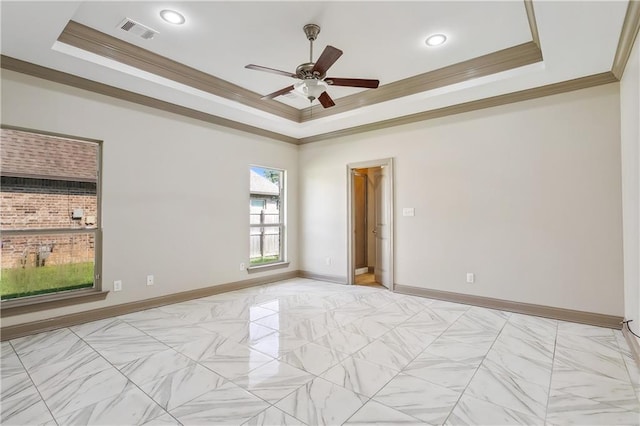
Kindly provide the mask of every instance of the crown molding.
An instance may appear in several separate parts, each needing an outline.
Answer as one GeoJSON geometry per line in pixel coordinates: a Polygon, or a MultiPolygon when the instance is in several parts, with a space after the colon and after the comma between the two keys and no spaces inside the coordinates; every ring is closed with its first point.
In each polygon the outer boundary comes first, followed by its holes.
{"type": "Polygon", "coordinates": [[[299,144],[305,144],[377,130],[458,114],[543,97],[582,89],[615,82],[618,81],[611,71],[557,83],[491,97],[449,106],[377,122],[317,135],[300,139],[299,144]]]}
{"type": "Polygon", "coordinates": [[[292,144],[298,144],[298,139],[245,124],[164,101],[87,79],[6,56],[0,55],[0,68],[28,75],[61,84],[145,106],[191,118],[224,127],[292,144]]]}
{"type": "Polygon", "coordinates": [[[58,38],[60,42],[162,77],[229,100],[293,121],[298,121],[300,113],[298,109],[273,100],[262,100],[261,95],[219,78],[147,50],[74,21],[70,20],[58,38]]]}
{"type": "MultiPolygon", "coordinates": [[[[619,81],[627,62],[636,37],[640,28],[640,0],[630,0],[625,17],[613,65],[610,71],[534,88],[431,110],[303,138],[299,139],[202,112],[100,83],[80,77],[2,55],[0,67],[6,69],[116,98],[248,133],[293,144],[305,144],[427,120],[523,101],[615,82],[619,81]]],[[[538,34],[534,16],[532,0],[524,0],[534,41],[487,55],[467,61],[480,67],[477,72],[482,73],[492,66],[486,59],[498,54],[508,60],[530,61],[540,54],[538,34]],[[479,61],[484,62],[486,66],[480,66],[479,61]],[[526,56],[518,58],[522,53],[526,56]]],[[[417,86],[421,83],[430,84],[422,74],[405,80],[415,79],[417,86]]],[[[442,70],[431,71],[431,77],[439,76],[446,78],[447,72],[442,70]]],[[[321,111],[313,110],[314,118],[324,116],[321,111]]],[[[458,71],[464,67],[462,63],[453,65],[458,71]]],[[[449,75],[449,84],[453,84],[456,77],[449,75]]],[[[404,90],[410,91],[412,85],[406,84],[404,90]]],[[[300,114],[310,113],[312,111],[308,108],[300,114]]],[[[401,83],[397,82],[399,86],[397,90],[403,90],[401,83]]],[[[390,96],[383,91],[381,96],[390,96]]],[[[391,85],[384,85],[379,90],[391,85]]],[[[260,106],[267,101],[260,101],[260,106]]]]}
{"type": "Polygon", "coordinates": [[[261,95],[219,78],[152,52],[74,21],[70,20],[58,38],[60,42],[185,85],[298,123],[306,122],[376,104],[509,70],[539,62],[543,59],[539,44],[538,32],[531,0],[523,0],[533,41],[514,46],[400,80],[381,86],[375,90],[368,90],[340,98],[334,107],[325,109],[320,104],[300,110],[277,101],[261,99],[261,95]]]}
{"type": "Polygon", "coordinates": [[[435,70],[424,73],[381,86],[377,89],[365,91],[339,98],[334,106],[330,108],[324,108],[320,105],[306,108],[301,111],[301,121],[304,122],[347,112],[356,109],[451,85],[510,70],[542,61],[542,54],[535,42],[528,42],[523,44],[504,49],[435,70]]]}
{"type": "Polygon", "coordinates": [[[612,66],[612,72],[619,81],[623,74],[634,44],[640,29],[640,0],[630,0],[626,12],[616,52],[612,66]]]}
{"type": "Polygon", "coordinates": [[[534,11],[533,0],[524,0],[524,4],[526,11],[528,20],[533,42],[534,42],[536,46],[540,49],[539,30],[538,32],[537,24],[534,11]]]}

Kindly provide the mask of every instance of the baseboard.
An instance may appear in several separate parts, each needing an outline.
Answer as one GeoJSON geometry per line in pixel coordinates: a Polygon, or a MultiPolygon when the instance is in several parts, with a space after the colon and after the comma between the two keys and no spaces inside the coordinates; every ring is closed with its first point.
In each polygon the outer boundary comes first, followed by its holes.
{"type": "Polygon", "coordinates": [[[7,340],[51,330],[80,324],[134,312],[209,296],[221,293],[257,286],[299,277],[300,271],[292,271],[283,273],[271,275],[193,290],[132,302],[64,315],[52,318],[4,327],[0,328],[0,340],[7,340]]]}
{"type": "Polygon", "coordinates": [[[359,275],[368,273],[369,268],[367,267],[361,267],[363,268],[359,268],[355,269],[355,275],[359,275]]]}
{"type": "MultiPolygon", "coordinates": [[[[307,271],[292,271],[282,273],[172,294],[144,300],[69,314],[47,319],[0,328],[0,340],[4,341],[24,336],[98,320],[213,295],[300,277],[341,284],[347,284],[346,276],[339,276],[318,274],[307,271]]],[[[550,318],[618,329],[621,328],[622,317],[537,305],[428,289],[409,286],[395,285],[393,290],[399,293],[436,299],[550,318]]],[[[640,366],[640,348],[636,339],[623,329],[623,332],[636,360],[640,366]]]]}
{"type": "Polygon", "coordinates": [[[307,271],[299,271],[299,277],[312,279],[340,284],[347,284],[347,280],[345,276],[341,276],[318,274],[307,271]]]}
{"type": "Polygon", "coordinates": [[[630,349],[632,355],[638,367],[640,368],[640,340],[631,333],[626,327],[622,327],[622,333],[626,340],[630,349]]]}
{"type": "Polygon", "coordinates": [[[598,326],[616,329],[620,329],[623,318],[618,316],[609,315],[540,305],[517,302],[505,300],[458,293],[400,285],[394,285],[394,291],[400,293],[453,302],[530,315],[566,321],[598,326]]]}

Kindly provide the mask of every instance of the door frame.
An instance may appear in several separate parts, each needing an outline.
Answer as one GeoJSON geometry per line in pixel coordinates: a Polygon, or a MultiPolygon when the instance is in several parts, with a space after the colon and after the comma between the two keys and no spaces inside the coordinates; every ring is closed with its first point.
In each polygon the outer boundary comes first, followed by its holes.
{"type": "Polygon", "coordinates": [[[394,220],[395,201],[394,192],[394,179],[393,158],[385,158],[381,159],[352,163],[347,164],[347,284],[352,286],[355,282],[355,238],[353,238],[353,234],[355,226],[354,219],[354,192],[352,175],[355,169],[379,167],[386,167],[388,180],[389,190],[387,193],[387,202],[389,206],[389,241],[390,245],[389,252],[389,274],[391,281],[389,290],[394,292],[395,283],[394,260],[394,251],[395,253],[394,238],[395,231],[394,220]]]}

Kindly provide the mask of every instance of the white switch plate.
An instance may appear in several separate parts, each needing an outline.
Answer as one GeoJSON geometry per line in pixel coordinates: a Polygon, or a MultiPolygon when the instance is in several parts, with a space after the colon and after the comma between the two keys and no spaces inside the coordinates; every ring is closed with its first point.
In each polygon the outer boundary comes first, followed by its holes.
{"type": "Polygon", "coordinates": [[[326,265],[329,266],[330,266],[332,262],[331,257],[326,257],[325,260],[326,265]]]}
{"type": "Polygon", "coordinates": [[[240,262],[239,270],[242,271],[246,270],[246,265],[243,261],[241,264],[240,262]]]}
{"type": "Polygon", "coordinates": [[[122,289],[122,281],[120,280],[115,280],[113,284],[113,291],[116,292],[121,291],[122,289]]]}
{"type": "Polygon", "coordinates": [[[403,208],[402,212],[405,217],[411,216],[415,216],[415,208],[403,208]]]}
{"type": "Polygon", "coordinates": [[[469,283],[474,283],[475,279],[475,274],[473,273],[467,273],[466,276],[466,282],[469,283]]]}
{"type": "Polygon", "coordinates": [[[150,286],[154,284],[154,276],[152,275],[147,275],[147,286],[150,286]]]}

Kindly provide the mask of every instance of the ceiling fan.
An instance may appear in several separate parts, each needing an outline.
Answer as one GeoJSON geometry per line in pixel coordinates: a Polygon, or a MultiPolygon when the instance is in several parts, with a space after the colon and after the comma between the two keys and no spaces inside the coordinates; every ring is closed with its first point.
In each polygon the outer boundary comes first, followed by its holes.
{"type": "Polygon", "coordinates": [[[310,55],[309,62],[299,65],[294,73],[279,70],[252,64],[246,65],[245,68],[277,74],[295,78],[302,81],[262,97],[262,99],[272,99],[278,96],[294,91],[300,93],[312,102],[317,98],[324,108],[333,107],[335,103],[326,91],[329,85],[365,88],[377,88],[380,80],[345,78],[325,78],[327,70],[336,62],[343,52],[335,47],[328,45],[314,64],[313,59],[313,43],[320,31],[320,27],[315,24],[307,24],[303,28],[305,34],[310,43],[310,55]]]}

